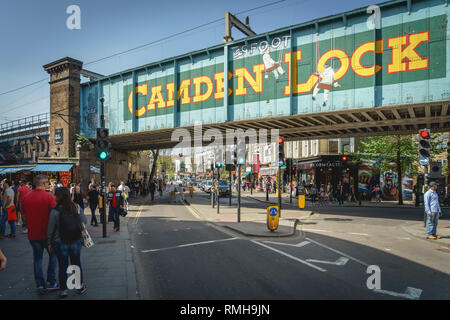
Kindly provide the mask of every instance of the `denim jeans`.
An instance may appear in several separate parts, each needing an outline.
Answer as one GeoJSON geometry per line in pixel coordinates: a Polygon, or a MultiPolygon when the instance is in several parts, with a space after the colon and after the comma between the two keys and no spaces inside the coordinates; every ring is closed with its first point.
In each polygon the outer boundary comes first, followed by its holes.
{"type": "Polygon", "coordinates": [[[81,265],[81,248],[82,244],[80,240],[70,243],[64,243],[60,240],[57,240],[54,245],[54,250],[57,257],[59,268],[59,277],[60,287],[63,291],[67,289],[67,277],[68,279],[67,269],[69,266],[69,257],[70,259],[70,265],[76,265],[80,268],[81,284],[83,284],[83,273],[81,265]]]}
{"type": "MultiPolygon", "coordinates": [[[[111,217],[113,222],[114,222],[114,228],[120,228],[120,217],[119,213],[120,211],[120,207],[116,207],[110,206],[109,209],[109,217],[111,217]]],[[[108,220],[110,221],[109,218],[108,220]]]]}
{"type": "Polygon", "coordinates": [[[433,217],[430,217],[427,213],[426,228],[426,235],[429,236],[435,236],[436,234],[439,217],[439,213],[433,213],[433,217]]]}
{"type": "MultiPolygon", "coordinates": [[[[33,250],[33,257],[34,271],[35,279],[37,287],[45,287],[45,280],[42,266],[44,249],[48,251],[47,240],[29,240],[33,250]]],[[[56,275],[57,257],[53,251],[52,254],[49,254],[49,262],[47,272],[47,281],[51,284],[56,283],[56,275]]]]}
{"type": "Polygon", "coordinates": [[[7,218],[8,220],[8,215],[7,210],[6,210],[2,208],[2,215],[0,219],[0,233],[1,235],[5,235],[6,231],[6,224],[7,220],[10,226],[11,232],[11,234],[15,235],[16,233],[16,221],[8,221],[7,218]]]}

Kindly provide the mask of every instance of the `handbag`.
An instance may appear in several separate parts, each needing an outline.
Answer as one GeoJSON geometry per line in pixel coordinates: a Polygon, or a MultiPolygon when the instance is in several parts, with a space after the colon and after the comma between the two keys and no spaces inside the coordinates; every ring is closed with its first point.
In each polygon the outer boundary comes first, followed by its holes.
{"type": "Polygon", "coordinates": [[[17,221],[18,219],[15,206],[13,205],[8,208],[7,209],[7,217],[8,221],[17,221]]]}
{"type": "Polygon", "coordinates": [[[125,217],[127,214],[128,213],[126,209],[124,208],[120,208],[119,213],[120,216],[125,217]]]}
{"type": "Polygon", "coordinates": [[[84,247],[88,248],[92,247],[94,244],[94,243],[91,237],[86,228],[84,223],[82,223],[82,237],[83,243],[82,241],[84,247]]]}

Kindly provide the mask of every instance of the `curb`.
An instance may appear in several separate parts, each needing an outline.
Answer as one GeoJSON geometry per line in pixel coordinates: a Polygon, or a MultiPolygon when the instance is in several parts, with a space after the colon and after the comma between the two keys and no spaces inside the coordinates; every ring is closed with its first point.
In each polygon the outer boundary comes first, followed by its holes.
{"type": "Polygon", "coordinates": [[[243,235],[249,237],[265,238],[284,237],[291,237],[296,235],[296,229],[297,225],[300,221],[296,218],[295,220],[292,233],[286,234],[280,234],[274,233],[270,235],[265,235],[249,233],[240,230],[231,226],[224,224],[227,222],[220,222],[212,221],[208,219],[200,212],[193,206],[192,206],[185,200],[184,206],[185,205],[189,211],[194,211],[196,217],[196,215],[201,219],[206,222],[210,223],[218,227],[223,227],[243,235]]]}
{"type": "Polygon", "coordinates": [[[137,284],[136,273],[133,256],[133,253],[131,249],[131,240],[128,228],[129,219],[127,219],[126,228],[126,238],[125,242],[126,250],[126,264],[125,269],[126,267],[127,281],[127,300],[135,300],[139,299],[137,288],[137,284]]]}
{"type": "Polygon", "coordinates": [[[450,249],[450,244],[446,244],[440,243],[436,240],[429,240],[424,237],[426,236],[419,236],[414,232],[409,230],[409,228],[405,226],[401,226],[402,230],[409,234],[417,239],[424,241],[431,244],[441,246],[450,249]]]}
{"type": "MultiPolygon", "coordinates": [[[[398,209],[413,209],[422,208],[423,210],[423,206],[419,206],[417,207],[412,205],[394,206],[390,206],[360,205],[362,206],[356,205],[342,205],[340,206],[336,206],[336,208],[341,207],[346,207],[351,208],[355,207],[356,208],[377,208],[398,209]]],[[[268,201],[259,199],[252,196],[247,196],[243,196],[260,202],[277,205],[277,202],[268,201]]],[[[293,203],[283,203],[282,201],[282,205],[295,206],[293,203]]],[[[450,206],[441,206],[442,209],[450,209],[450,206]]],[[[298,199],[296,198],[292,197],[294,198],[292,199],[298,199]]]]}
{"type": "Polygon", "coordinates": [[[292,233],[288,234],[278,234],[274,232],[273,234],[267,235],[254,234],[245,232],[231,226],[225,225],[221,225],[221,226],[248,237],[263,238],[283,238],[292,237],[297,235],[297,231],[296,228],[299,221],[297,218],[294,224],[292,233]]]}

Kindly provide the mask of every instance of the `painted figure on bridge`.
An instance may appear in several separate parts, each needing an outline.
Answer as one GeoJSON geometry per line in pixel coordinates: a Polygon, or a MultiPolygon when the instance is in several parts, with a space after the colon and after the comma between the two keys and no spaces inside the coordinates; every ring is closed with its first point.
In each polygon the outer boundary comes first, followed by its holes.
{"type": "Polygon", "coordinates": [[[273,73],[275,77],[277,82],[278,82],[279,75],[277,74],[283,75],[284,71],[279,62],[275,62],[270,55],[270,48],[269,46],[263,55],[263,60],[265,68],[265,76],[266,80],[268,78],[270,73],[273,73]]]}
{"type": "Polygon", "coordinates": [[[328,99],[329,93],[333,88],[334,87],[341,87],[340,83],[334,81],[335,72],[332,67],[328,64],[325,64],[324,69],[324,71],[320,73],[315,73],[318,77],[319,75],[319,80],[314,89],[312,98],[314,102],[316,98],[316,97],[320,90],[320,89],[324,89],[324,101],[323,106],[325,107],[327,103],[328,99]]]}

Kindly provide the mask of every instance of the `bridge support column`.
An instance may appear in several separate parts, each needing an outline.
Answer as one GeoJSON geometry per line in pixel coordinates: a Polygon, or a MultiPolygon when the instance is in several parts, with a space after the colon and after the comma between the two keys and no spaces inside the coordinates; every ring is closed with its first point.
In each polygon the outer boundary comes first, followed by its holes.
{"type": "Polygon", "coordinates": [[[42,66],[50,75],[50,125],[49,148],[49,157],[63,158],[76,157],[75,135],[80,132],[80,72],[83,62],[67,57],[42,66]]]}

